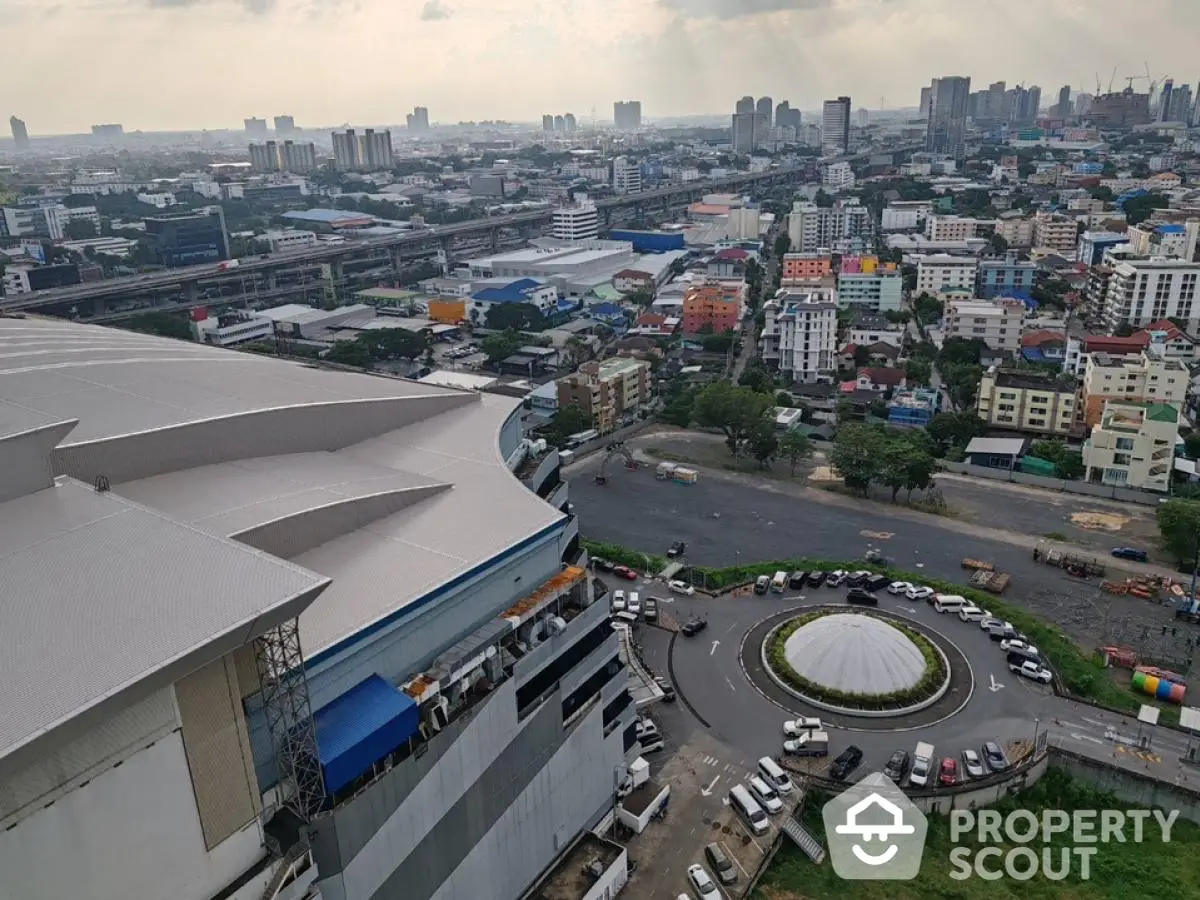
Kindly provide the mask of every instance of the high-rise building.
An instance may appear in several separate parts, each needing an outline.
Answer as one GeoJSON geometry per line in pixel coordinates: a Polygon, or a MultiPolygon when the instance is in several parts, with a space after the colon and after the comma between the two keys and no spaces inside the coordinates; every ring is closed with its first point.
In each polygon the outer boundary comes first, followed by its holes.
{"type": "Polygon", "coordinates": [[[745,96],[736,102],[735,110],[735,114],[747,115],[755,113],[755,101],[753,97],[749,96],[745,96]]]}
{"type": "Polygon", "coordinates": [[[414,111],[406,116],[407,127],[410,131],[419,132],[425,132],[429,130],[429,122],[428,109],[424,107],[414,107],[414,111]]]}
{"type": "Polygon", "coordinates": [[[297,143],[290,140],[280,142],[271,140],[261,144],[251,143],[249,147],[250,160],[253,171],[262,173],[283,172],[305,173],[315,171],[317,166],[315,145],[311,142],[297,143]]]}
{"type": "Polygon", "coordinates": [[[277,137],[284,137],[292,134],[296,130],[295,127],[294,117],[289,115],[274,116],[273,124],[277,137]]]}
{"type": "Polygon", "coordinates": [[[268,141],[264,144],[250,143],[249,148],[249,154],[252,171],[262,173],[276,172],[280,170],[280,165],[276,141],[268,141]]]}
{"type": "Polygon", "coordinates": [[[557,239],[576,242],[596,239],[599,231],[599,215],[596,205],[585,195],[579,195],[573,204],[560,207],[554,210],[552,221],[552,235],[557,239]]]}
{"type": "Polygon", "coordinates": [[[360,161],[364,170],[371,171],[391,168],[393,164],[393,158],[390,131],[386,130],[377,133],[374,129],[368,128],[361,137],[360,161]]]}
{"type": "Polygon", "coordinates": [[[970,78],[961,76],[951,76],[933,79],[931,86],[931,107],[927,125],[926,151],[952,157],[957,160],[963,159],[965,152],[965,138],[968,97],[970,93],[970,78]]]}
{"type": "Polygon", "coordinates": [[[642,190],[641,166],[635,161],[631,160],[624,156],[618,156],[612,160],[611,183],[614,192],[620,194],[637,193],[642,190]]]}
{"type": "Polygon", "coordinates": [[[335,167],[339,171],[354,171],[361,167],[359,156],[359,143],[358,138],[353,129],[349,129],[344,133],[335,132],[331,136],[335,167]]]}
{"type": "Polygon", "coordinates": [[[564,116],[560,114],[556,114],[553,119],[554,131],[560,133],[565,131],[565,120],[564,116]]]}
{"type": "Polygon", "coordinates": [[[1093,94],[1082,92],[1075,95],[1072,103],[1073,111],[1073,115],[1078,117],[1087,116],[1091,112],[1093,100],[1093,94]]]}
{"type": "Polygon", "coordinates": [[[92,136],[97,139],[104,141],[116,143],[120,142],[124,137],[123,125],[119,123],[106,123],[108,124],[92,125],[91,128],[92,136]]]}
{"type": "Polygon", "coordinates": [[[1174,84],[1173,79],[1167,78],[1162,84],[1158,98],[1157,121],[1163,122],[1167,121],[1171,121],[1170,116],[1173,94],[1174,84]]]}
{"type": "Polygon", "coordinates": [[[841,96],[834,100],[824,101],[822,116],[822,150],[825,155],[840,155],[848,152],[851,108],[851,97],[841,96]]]}
{"type": "Polygon", "coordinates": [[[150,241],[156,263],[169,267],[176,267],[216,262],[231,257],[223,210],[219,205],[180,214],[144,218],[146,236],[150,241]]]}
{"type": "Polygon", "coordinates": [[[867,108],[859,108],[855,113],[855,125],[859,128],[864,128],[868,125],[869,119],[869,114],[867,108]]]}
{"type": "Polygon", "coordinates": [[[542,116],[542,127],[544,132],[552,132],[554,128],[554,120],[552,115],[546,114],[542,116]]]}
{"type": "Polygon", "coordinates": [[[571,133],[577,131],[577,120],[573,113],[566,113],[564,116],[564,127],[566,132],[571,133]]]}
{"type": "Polygon", "coordinates": [[[246,134],[253,138],[265,138],[268,130],[267,120],[255,117],[244,119],[244,126],[246,134]]]}
{"type": "Polygon", "coordinates": [[[26,124],[23,120],[15,116],[10,116],[10,126],[15,148],[18,152],[29,149],[30,141],[26,124]]]}
{"type": "Polygon", "coordinates": [[[923,119],[927,119],[929,115],[932,101],[932,87],[921,87],[919,106],[919,117],[923,119]]]}
{"type": "Polygon", "coordinates": [[[771,97],[764,96],[759,98],[756,102],[755,109],[755,113],[765,121],[765,127],[769,129],[772,125],[773,102],[771,97]]]}
{"type": "Polygon", "coordinates": [[[627,131],[638,130],[641,126],[641,101],[616,101],[614,105],[614,123],[617,130],[627,131]]]}
{"type": "Polygon", "coordinates": [[[1070,117],[1072,111],[1071,96],[1071,85],[1065,85],[1060,88],[1058,98],[1058,102],[1054,114],[1056,118],[1065,119],[1070,117]]]}

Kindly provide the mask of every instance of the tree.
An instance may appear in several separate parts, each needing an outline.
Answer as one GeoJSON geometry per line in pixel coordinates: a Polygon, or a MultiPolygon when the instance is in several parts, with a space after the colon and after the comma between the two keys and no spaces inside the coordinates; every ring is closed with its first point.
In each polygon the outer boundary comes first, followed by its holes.
{"type": "Polygon", "coordinates": [[[773,253],[777,260],[782,260],[785,254],[789,252],[790,248],[790,238],[787,232],[783,232],[776,237],[773,247],[773,253]]]}
{"type": "Polygon", "coordinates": [[[814,198],[814,203],[819,207],[828,208],[832,208],[834,204],[834,198],[828,194],[822,189],[819,188],[814,198]]]}
{"type": "Polygon", "coordinates": [[[787,432],[779,442],[779,454],[790,463],[790,475],[795,475],[798,463],[812,454],[811,440],[802,432],[793,430],[787,432]]]}
{"type": "Polygon", "coordinates": [[[748,431],[746,442],[749,452],[758,462],[760,466],[766,468],[774,457],[779,447],[779,443],[773,422],[768,417],[764,416],[752,424],[748,431]]]}
{"type": "Polygon", "coordinates": [[[97,237],[97,227],[92,221],[85,219],[72,219],[65,224],[64,231],[65,237],[70,240],[82,240],[97,237]]]}
{"type": "Polygon", "coordinates": [[[793,399],[792,395],[786,391],[781,390],[776,392],[775,397],[775,405],[779,407],[788,408],[792,407],[793,399]]]}
{"type": "Polygon", "coordinates": [[[370,352],[363,343],[356,339],[335,342],[333,347],[325,354],[324,358],[327,362],[365,369],[369,369],[372,364],[370,352]]]}
{"type": "Polygon", "coordinates": [[[962,412],[939,412],[933,416],[926,430],[928,435],[935,443],[939,451],[944,454],[952,447],[964,447],[975,437],[982,436],[986,429],[986,423],[972,410],[962,412]]]}
{"type": "Polygon", "coordinates": [[[660,415],[661,420],[677,427],[686,428],[691,424],[696,393],[694,388],[685,388],[674,393],[667,401],[660,415]]]}
{"type": "Polygon", "coordinates": [[[544,318],[540,310],[535,305],[527,303],[492,303],[486,312],[485,321],[488,328],[499,330],[513,329],[518,330],[540,331],[545,328],[544,318]]]}
{"type": "Polygon", "coordinates": [[[1054,463],[1056,477],[1066,480],[1073,480],[1082,477],[1085,471],[1085,467],[1080,454],[1069,451],[1062,440],[1049,440],[1035,441],[1031,447],[1031,456],[1054,463]]]}
{"type": "Polygon", "coordinates": [[[856,368],[866,366],[870,360],[870,353],[866,346],[860,345],[856,345],[854,350],[853,361],[856,368]]]}
{"type": "Polygon", "coordinates": [[[731,454],[736,458],[753,425],[766,417],[772,398],[746,387],[733,385],[725,381],[717,381],[705,387],[696,397],[693,410],[695,420],[702,426],[716,428],[722,431],[731,454]]]}
{"type": "Polygon", "coordinates": [[[1184,439],[1184,444],[1187,455],[1193,459],[1200,458],[1200,431],[1193,431],[1186,435],[1184,439]]]}
{"type": "Polygon", "coordinates": [[[1164,549],[1174,556],[1181,568],[1185,565],[1194,568],[1200,563],[1200,501],[1192,500],[1170,500],[1159,505],[1157,509],[1157,521],[1164,549]]]}
{"type": "Polygon", "coordinates": [[[769,393],[775,388],[775,380],[773,374],[758,360],[751,360],[746,366],[738,381],[739,385],[750,388],[755,391],[762,393],[769,393]]]}
{"type": "Polygon", "coordinates": [[[859,491],[866,496],[872,481],[879,480],[884,446],[883,433],[880,429],[863,424],[840,425],[830,453],[831,466],[842,478],[847,487],[859,491]]]}
{"type": "Polygon", "coordinates": [[[989,239],[990,250],[997,255],[1004,255],[1009,248],[1009,243],[1000,233],[993,232],[989,239]]]}
{"type": "Polygon", "coordinates": [[[644,288],[640,288],[626,295],[623,299],[632,305],[640,307],[647,307],[654,301],[654,295],[651,290],[644,288]]]}
{"type": "Polygon", "coordinates": [[[941,301],[928,293],[922,292],[913,302],[913,308],[918,322],[922,324],[931,324],[940,320],[943,315],[943,305],[941,301]]]}
{"type": "Polygon", "coordinates": [[[550,444],[560,446],[565,443],[567,437],[592,428],[592,419],[582,408],[571,405],[564,405],[559,408],[545,432],[546,439],[550,444]]]}
{"type": "Polygon", "coordinates": [[[520,336],[515,330],[509,329],[502,332],[485,337],[480,344],[481,350],[486,354],[489,363],[495,363],[515,353],[522,344],[520,336]]]}
{"type": "Polygon", "coordinates": [[[932,367],[929,361],[921,359],[911,358],[906,361],[905,366],[906,378],[910,385],[925,385],[929,383],[932,372],[932,367]]]}
{"type": "Polygon", "coordinates": [[[158,335],[191,341],[193,337],[190,326],[184,317],[162,312],[150,312],[137,316],[128,322],[129,329],[138,332],[158,335]]]}

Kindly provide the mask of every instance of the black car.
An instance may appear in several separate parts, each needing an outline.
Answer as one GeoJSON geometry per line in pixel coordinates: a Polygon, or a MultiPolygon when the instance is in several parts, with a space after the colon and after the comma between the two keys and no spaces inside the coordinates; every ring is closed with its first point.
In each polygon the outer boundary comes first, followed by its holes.
{"type": "Polygon", "coordinates": [[[592,563],[595,569],[600,571],[607,572],[613,571],[614,565],[612,562],[598,557],[592,558],[592,563]]]}
{"type": "Polygon", "coordinates": [[[865,572],[850,572],[845,579],[845,584],[850,587],[858,587],[864,584],[869,577],[871,573],[865,572]]]}
{"type": "Polygon", "coordinates": [[[897,750],[891,756],[882,773],[896,783],[900,783],[908,771],[910,764],[910,760],[909,753],[904,750],[897,750]]]}
{"type": "Polygon", "coordinates": [[[683,556],[686,551],[686,542],[677,540],[673,542],[667,552],[668,558],[674,558],[683,556]]]}
{"type": "Polygon", "coordinates": [[[705,629],[707,626],[707,620],[699,618],[692,618],[682,626],[681,631],[683,635],[689,637],[694,636],[705,629]]]}
{"type": "Polygon", "coordinates": [[[807,581],[808,575],[805,571],[796,571],[791,574],[789,578],[789,588],[794,589],[799,589],[804,587],[807,581]]]}
{"type": "Polygon", "coordinates": [[[836,758],[830,769],[830,774],[833,779],[843,782],[861,763],[864,754],[857,746],[851,745],[836,758]]]}
{"type": "Polygon", "coordinates": [[[662,702],[667,703],[675,702],[677,698],[676,692],[670,682],[665,678],[661,676],[655,676],[655,682],[662,691],[662,702]]]}
{"type": "Polygon", "coordinates": [[[821,570],[815,570],[808,573],[807,579],[807,583],[815,587],[819,587],[826,581],[827,573],[821,570]]]}
{"type": "Polygon", "coordinates": [[[988,741],[983,744],[982,749],[982,755],[988,768],[993,772],[999,772],[1009,768],[1009,763],[1002,749],[998,743],[993,741],[988,741]]]}
{"type": "Polygon", "coordinates": [[[864,588],[853,587],[847,592],[846,601],[851,604],[873,606],[878,606],[878,600],[877,596],[864,588]]]}

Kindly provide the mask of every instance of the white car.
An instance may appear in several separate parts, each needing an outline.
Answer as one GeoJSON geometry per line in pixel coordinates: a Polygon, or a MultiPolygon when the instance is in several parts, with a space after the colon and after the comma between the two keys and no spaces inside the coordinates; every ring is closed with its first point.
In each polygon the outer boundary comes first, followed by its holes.
{"type": "Polygon", "coordinates": [[[701,900],[707,900],[707,898],[718,898],[720,895],[716,884],[703,867],[697,863],[687,869],[688,878],[701,900]]]}
{"type": "Polygon", "coordinates": [[[924,600],[933,596],[935,592],[933,589],[927,586],[911,585],[905,592],[905,597],[910,600],[924,600]]]}
{"type": "Polygon", "coordinates": [[[905,581],[896,581],[889,584],[887,588],[887,592],[894,595],[907,594],[908,591],[914,588],[914,585],[905,581]]]}
{"type": "Polygon", "coordinates": [[[619,589],[614,591],[612,599],[612,608],[614,612],[624,611],[626,608],[626,598],[624,590],[619,589]]]}
{"type": "Polygon", "coordinates": [[[1051,671],[1031,661],[1027,661],[1019,665],[1010,664],[1009,669],[1019,675],[1044,684],[1049,684],[1053,677],[1051,671]]]}
{"type": "Polygon", "coordinates": [[[994,626],[999,627],[1006,624],[1003,620],[990,616],[984,616],[979,622],[980,629],[984,631],[989,631],[994,626]]]}
{"type": "Polygon", "coordinates": [[[673,592],[689,596],[693,595],[695,591],[694,587],[686,582],[679,580],[669,580],[667,587],[673,592]]]}
{"type": "Polygon", "coordinates": [[[749,779],[749,785],[751,792],[768,813],[773,815],[783,810],[783,803],[777,792],[770,787],[761,777],[755,776],[749,779]]]}
{"type": "Polygon", "coordinates": [[[1012,639],[1005,639],[1000,642],[1001,651],[1010,652],[1016,652],[1026,656],[1035,657],[1040,656],[1039,649],[1034,646],[1023,641],[1012,639]]]}
{"type": "Polygon", "coordinates": [[[822,731],[822,723],[820,719],[815,717],[806,717],[783,722],[783,731],[785,736],[793,738],[810,731],[822,731]]]}
{"type": "Polygon", "coordinates": [[[913,760],[912,768],[909,773],[909,784],[920,787],[926,787],[929,783],[932,762],[918,757],[913,760]]]}
{"type": "Polygon", "coordinates": [[[640,598],[637,592],[631,592],[628,599],[627,608],[628,612],[636,616],[640,616],[642,608],[640,598]]]}

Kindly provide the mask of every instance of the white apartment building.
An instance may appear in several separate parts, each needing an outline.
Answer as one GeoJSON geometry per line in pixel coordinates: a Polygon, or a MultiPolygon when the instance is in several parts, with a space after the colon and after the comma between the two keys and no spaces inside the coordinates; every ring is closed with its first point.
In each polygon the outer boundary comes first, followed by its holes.
{"type": "Polygon", "coordinates": [[[316,233],[311,231],[288,229],[268,230],[262,237],[268,244],[272,253],[287,251],[307,249],[316,245],[317,239],[316,233]]]}
{"type": "Polygon", "coordinates": [[[995,234],[1003,238],[1010,247],[1017,248],[1032,247],[1034,243],[1034,220],[1029,218],[998,219],[995,229],[995,234]]]}
{"type": "Polygon", "coordinates": [[[1093,352],[1088,357],[1082,382],[1083,420],[1089,426],[1094,426],[1100,419],[1105,403],[1110,400],[1171,405],[1181,408],[1185,401],[1189,385],[1188,369],[1179,360],[1159,357],[1156,345],[1153,350],[1147,350],[1137,356],[1125,355],[1115,356],[1105,352],[1093,352]]]}
{"type": "Polygon", "coordinates": [[[232,347],[251,342],[271,340],[274,336],[274,322],[270,319],[241,310],[217,315],[206,315],[204,319],[190,321],[193,337],[197,342],[222,347],[232,347]]]}
{"type": "Polygon", "coordinates": [[[792,252],[812,252],[825,248],[845,252],[853,252],[871,233],[871,219],[869,209],[854,200],[837,201],[831,208],[818,207],[814,202],[796,201],[788,218],[788,231],[792,252]]]}
{"type": "Polygon", "coordinates": [[[1069,260],[1073,260],[1077,249],[1078,237],[1077,221],[1073,218],[1047,213],[1037,213],[1033,220],[1033,246],[1039,249],[1046,249],[1069,260]]]}
{"type": "Polygon", "coordinates": [[[638,193],[642,191],[642,178],[640,165],[624,156],[613,158],[612,165],[611,185],[615,193],[621,194],[638,193]]]}
{"type": "Polygon", "coordinates": [[[918,293],[924,292],[937,295],[952,294],[973,295],[977,268],[977,259],[969,257],[959,257],[947,255],[931,255],[921,258],[918,264],[917,283],[916,289],[918,293]]]}
{"type": "Polygon", "coordinates": [[[1135,403],[1110,400],[1105,403],[1100,420],[1093,428],[1082,452],[1086,480],[1093,483],[1155,491],[1166,493],[1169,489],[1178,429],[1179,411],[1171,404],[1135,403]]]}
{"type": "Polygon", "coordinates": [[[558,208],[554,211],[552,223],[552,233],[555,238],[566,241],[581,241],[597,239],[599,231],[599,215],[596,205],[584,195],[579,195],[575,204],[558,208]]]}
{"type": "Polygon", "coordinates": [[[946,304],[944,322],[944,333],[946,337],[983,340],[989,348],[999,351],[1016,353],[1021,345],[1021,332],[1026,310],[1024,303],[1019,300],[1001,299],[997,300],[954,300],[946,304]]]}
{"type": "Polygon", "coordinates": [[[798,291],[784,289],[764,305],[765,322],[759,345],[760,358],[767,364],[791,376],[796,383],[813,383],[831,380],[836,370],[837,328],[837,305],[827,291],[798,291]]]}
{"type": "Polygon", "coordinates": [[[138,201],[152,206],[159,209],[167,208],[176,205],[177,200],[173,193],[161,192],[156,192],[154,193],[139,193],[135,196],[138,201]]]}
{"type": "Polygon", "coordinates": [[[826,166],[822,176],[822,184],[834,191],[851,190],[855,187],[856,179],[851,166],[848,162],[837,162],[826,166]]]}
{"type": "Polygon", "coordinates": [[[1110,333],[1125,325],[1137,328],[1165,319],[1179,319],[1186,322],[1185,332],[1194,333],[1200,328],[1200,308],[1196,304],[1197,281],[1200,276],[1200,264],[1174,259],[1157,257],[1143,260],[1129,259],[1118,262],[1112,269],[1103,298],[1101,319],[1110,333]]]}
{"type": "Polygon", "coordinates": [[[944,216],[929,216],[925,224],[925,235],[932,241],[963,241],[975,237],[979,222],[974,219],[950,215],[944,216]]]}
{"type": "Polygon", "coordinates": [[[761,220],[760,211],[757,207],[747,206],[729,208],[727,235],[729,240],[740,241],[758,240],[760,236],[761,220]]]}
{"type": "Polygon", "coordinates": [[[912,230],[921,227],[928,216],[931,208],[931,203],[927,201],[900,201],[887,205],[883,210],[881,216],[881,230],[886,231],[897,231],[912,230]]]}
{"type": "Polygon", "coordinates": [[[3,232],[11,237],[44,237],[56,241],[62,241],[66,236],[66,226],[72,221],[90,221],[98,233],[100,224],[99,214],[95,206],[77,207],[70,207],[60,204],[50,204],[36,207],[5,207],[2,211],[4,222],[3,232]]]}

